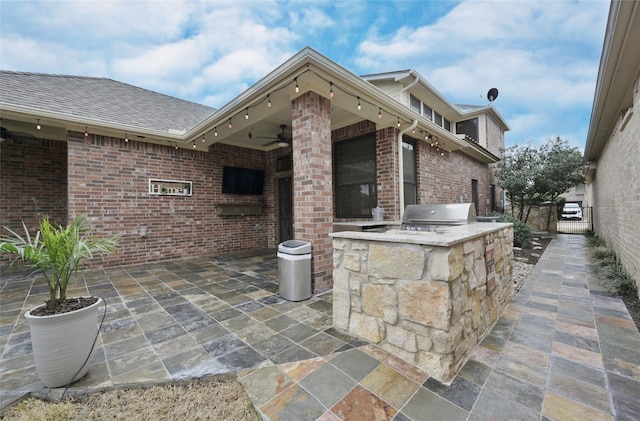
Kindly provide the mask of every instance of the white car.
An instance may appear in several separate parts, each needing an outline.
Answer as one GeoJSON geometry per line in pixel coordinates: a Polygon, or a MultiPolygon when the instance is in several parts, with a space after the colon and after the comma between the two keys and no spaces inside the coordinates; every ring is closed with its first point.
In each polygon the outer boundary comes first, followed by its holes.
{"type": "Polygon", "coordinates": [[[579,204],[575,203],[568,203],[564,205],[561,215],[561,219],[575,219],[582,220],[583,215],[582,214],[582,209],[579,204]]]}

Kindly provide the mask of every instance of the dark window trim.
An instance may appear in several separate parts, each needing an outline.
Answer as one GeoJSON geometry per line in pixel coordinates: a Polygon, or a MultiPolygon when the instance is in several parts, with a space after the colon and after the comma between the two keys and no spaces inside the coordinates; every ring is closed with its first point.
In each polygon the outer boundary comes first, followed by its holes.
{"type": "Polygon", "coordinates": [[[366,216],[359,214],[343,214],[339,213],[340,207],[339,205],[340,201],[340,181],[338,177],[339,167],[338,152],[341,147],[349,143],[360,141],[364,139],[371,140],[373,143],[374,162],[373,181],[374,190],[373,195],[377,204],[378,183],[377,164],[377,136],[376,132],[369,133],[359,136],[334,143],[334,153],[333,160],[335,164],[334,169],[334,193],[335,201],[334,205],[336,217],[339,218],[363,218],[366,216]]]}

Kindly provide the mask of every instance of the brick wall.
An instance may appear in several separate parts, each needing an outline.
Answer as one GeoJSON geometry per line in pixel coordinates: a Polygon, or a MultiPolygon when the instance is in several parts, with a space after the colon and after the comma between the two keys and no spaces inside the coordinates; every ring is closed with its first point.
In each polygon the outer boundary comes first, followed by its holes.
{"type": "Polygon", "coordinates": [[[293,157],[294,235],[296,239],[308,241],[312,244],[312,289],[314,293],[329,290],[332,286],[332,250],[331,239],[328,235],[333,229],[333,189],[331,123],[331,101],[313,92],[308,92],[292,100],[293,157]]]}
{"type": "Polygon", "coordinates": [[[63,142],[39,139],[21,140],[8,139],[0,144],[0,226],[6,226],[17,232],[22,232],[22,221],[24,221],[29,229],[35,231],[42,216],[48,215],[55,224],[67,225],[67,144],[63,142]]]}
{"type": "Polygon", "coordinates": [[[416,141],[417,146],[418,174],[418,202],[422,204],[433,203],[457,203],[461,195],[464,202],[468,203],[472,201],[472,179],[478,180],[478,215],[484,215],[490,211],[490,205],[486,205],[486,201],[490,196],[490,186],[491,182],[489,166],[460,152],[447,152],[442,156],[436,152],[435,148],[422,141],[416,141]]]}
{"type": "MultiPolygon", "coordinates": [[[[220,216],[219,203],[259,203],[263,196],[245,196],[222,194],[222,167],[228,165],[265,170],[266,153],[217,144],[213,144],[210,153],[133,141],[125,143],[120,139],[97,136],[84,137],[83,133],[70,133],[68,145],[69,203],[69,218],[85,213],[100,233],[122,233],[118,252],[109,257],[108,263],[127,264],[177,258],[217,254],[255,248],[274,246],[272,234],[265,226],[266,214],[254,216],[220,216]],[[153,196],[148,193],[148,178],[193,181],[192,196],[153,196]],[[141,227],[146,227],[147,235],[143,238],[139,234],[141,227]]],[[[271,195],[267,189],[264,196],[271,195]]],[[[267,173],[264,178],[271,179],[267,173]]],[[[265,212],[270,211],[267,204],[265,212]]]]}
{"type": "Polygon", "coordinates": [[[588,185],[587,200],[588,204],[593,206],[594,229],[596,233],[604,238],[609,246],[614,250],[627,270],[634,278],[640,290],[640,124],[640,78],[636,80],[633,95],[633,115],[623,128],[623,113],[621,114],[612,134],[597,162],[597,168],[593,182],[588,185]]]}

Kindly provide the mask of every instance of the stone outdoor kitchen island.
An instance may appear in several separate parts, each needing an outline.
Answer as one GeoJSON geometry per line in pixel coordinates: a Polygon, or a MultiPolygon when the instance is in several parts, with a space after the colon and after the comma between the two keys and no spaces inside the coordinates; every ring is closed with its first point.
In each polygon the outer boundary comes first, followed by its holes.
{"type": "Polygon", "coordinates": [[[444,383],[450,383],[464,364],[470,352],[490,329],[512,298],[513,234],[512,224],[494,223],[474,223],[466,225],[447,227],[437,232],[418,232],[391,230],[383,233],[347,232],[332,233],[334,253],[333,319],[335,327],[374,343],[391,353],[427,371],[430,376],[444,383]]]}

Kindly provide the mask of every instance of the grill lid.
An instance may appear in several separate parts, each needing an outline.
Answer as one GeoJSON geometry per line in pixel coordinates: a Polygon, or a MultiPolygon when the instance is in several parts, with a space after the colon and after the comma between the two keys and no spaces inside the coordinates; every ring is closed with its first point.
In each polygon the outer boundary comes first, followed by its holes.
{"type": "Polygon", "coordinates": [[[449,204],[410,205],[405,208],[402,220],[403,225],[463,225],[475,222],[476,218],[475,207],[473,203],[453,203],[449,204]]]}

